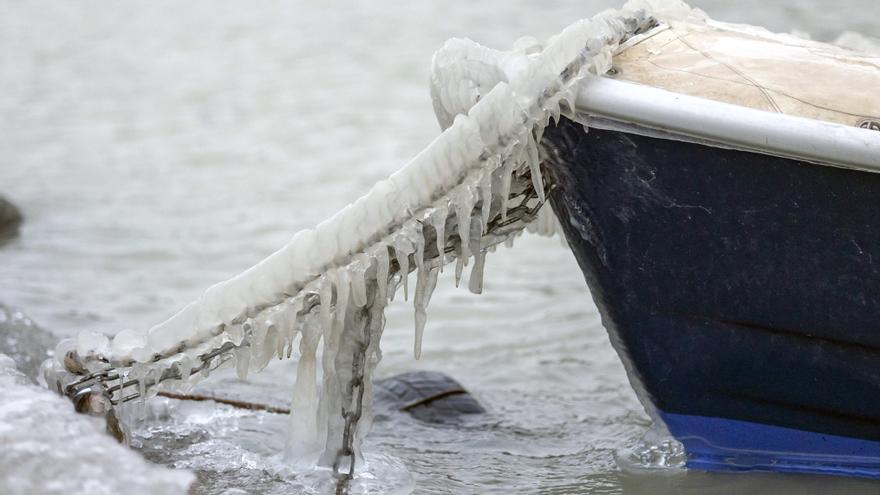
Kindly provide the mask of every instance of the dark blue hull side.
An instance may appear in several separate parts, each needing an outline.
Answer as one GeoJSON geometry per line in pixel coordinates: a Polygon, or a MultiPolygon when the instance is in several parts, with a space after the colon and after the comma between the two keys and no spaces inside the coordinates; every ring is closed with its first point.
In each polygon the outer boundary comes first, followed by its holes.
{"type": "Polygon", "coordinates": [[[880,477],[880,178],[879,174],[816,165],[770,156],[621,132],[589,129],[567,120],[547,133],[543,143],[550,156],[544,166],[555,186],[550,199],[616,346],[670,432],[685,444],[691,466],[712,469],[759,469],[835,473],[880,477]]]}

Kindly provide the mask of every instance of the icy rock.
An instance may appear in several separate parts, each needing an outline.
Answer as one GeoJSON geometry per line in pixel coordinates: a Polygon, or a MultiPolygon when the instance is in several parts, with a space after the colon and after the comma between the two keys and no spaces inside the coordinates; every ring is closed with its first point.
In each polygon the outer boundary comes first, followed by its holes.
{"type": "Polygon", "coordinates": [[[55,494],[63,495],[76,494],[185,494],[195,477],[189,472],[164,468],[147,462],[139,454],[120,444],[105,432],[103,420],[76,413],[67,400],[49,391],[26,383],[19,372],[10,366],[11,358],[0,355],[0,421],[0,493],[8,495],[55,494]]]}

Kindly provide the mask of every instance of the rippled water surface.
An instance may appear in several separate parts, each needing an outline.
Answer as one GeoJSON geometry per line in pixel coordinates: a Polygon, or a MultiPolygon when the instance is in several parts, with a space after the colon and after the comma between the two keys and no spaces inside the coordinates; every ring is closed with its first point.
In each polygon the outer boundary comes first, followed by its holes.
{"type": "MultiPolygon", "coordinates": [[[[0,248],[0,301],[20,307],[59,336],[86,329],[114,333],[124,328],[145,329],[198,296],[209,285],[241,271],[282,245],[296,231],[326,218],[407,161],[438,133],[426,88],[431,53],[448,37],[463,36],[503,49],[523,34],[545,38],[573,21],[618,4],[610,1],[538,2],[492,0],[479,2],[105,2],[74,0],[64,2],[0,1],[0,192],[21,206],[26,216],[21,238],[0,248]]],[[[877,492],[877,484],[807,477],[768,475],[728,476],[696,473],[632,474],[618,468],[616,451],[632,447],[647,428],[647,420],[610,345],[573,256],[557,240],[528,237],[488,258],[484,295],[475,296],[443,277],[432,301],[421,361],[413,360],[411,305],[400,301],[390,306],[378,377],[418,368],[445,371],[460,381],[489,409],[489,415],[457,427],[432,427],[392,413],[378,419],[366,445],[378,477],[368,485],[427,493],[829,493],[877,492]]],[[[278,459],[286,418],[274,414],[244,412],[207,403],[185,404],[159,400],[137,438],[147,458],[198,472],[197,493],[279,493],[316,489],[317,482],[286,472],[278,459]]],[[[695,1],[717,19],[760,24],[779,31],[799,30],[827,40],[848,29],[878,36],[880,16],[875,0],[727,1],[695,1]]],[[[220,375],[205,384],[217,393],[286,406],[292,386],[293,363],[280,361],[247,382],[220,375]]]]}

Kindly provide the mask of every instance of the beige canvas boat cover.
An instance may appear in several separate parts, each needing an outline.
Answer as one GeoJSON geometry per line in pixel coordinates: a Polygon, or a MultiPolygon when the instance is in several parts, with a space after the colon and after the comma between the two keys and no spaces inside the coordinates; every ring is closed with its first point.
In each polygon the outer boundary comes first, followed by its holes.
{"type": "Polygon", "coordinates": [[[773,112],[880,130],[880,54],[859,52],[790,35],[774,34],[760,28],[707,21],[703,23],[681,23],[661,26],[622,45],[614,60],[613,77],[670,91],[773,112]]]}

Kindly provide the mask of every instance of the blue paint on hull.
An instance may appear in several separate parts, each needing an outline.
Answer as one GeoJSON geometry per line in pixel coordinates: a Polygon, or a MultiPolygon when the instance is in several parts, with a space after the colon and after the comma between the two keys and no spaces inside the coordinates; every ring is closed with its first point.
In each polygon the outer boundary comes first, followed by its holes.
{"type": "Polygon", "coordinates": [[[880,438],[880,174],[816,165],[779,157],[616,131],[589,129],[565,119],[544,135],[545,170],[554,187],[549,197],[615,347],[624,362],[644,404],[663,412],[692,455],[692,467],[729,470],[754,469],[877,476],[880,438]],[[729,442],[742,452],[736,464],[687,436],[692,431],[713,442],[729,442]],[[800,454],[811,455],[829,438],[833,447],[809,461],[793,462],[800,454]],[[783,456],[769,456],[766,443],[773,439],[783,456]],[[720,421],[676,422],[676,418],[716,418],[720,421]]]}
{"type": "Polygon", "coordinates": [[[660,416],[673,436],[683,443],[687,456],[687,468],[718,471],[768,471],[856,476],[880,479],[880,442],[811,432],[762,424],[728,419],[665,413],[660,412],[660,416]]]}

